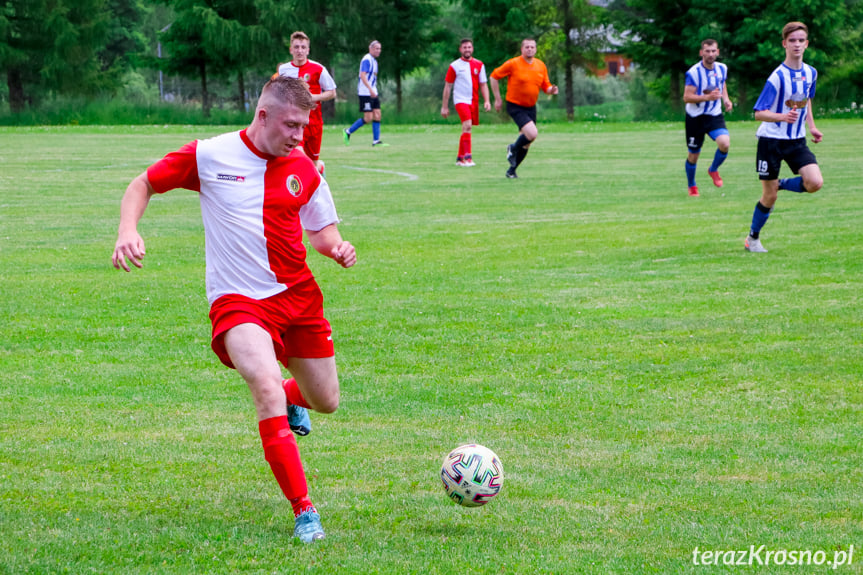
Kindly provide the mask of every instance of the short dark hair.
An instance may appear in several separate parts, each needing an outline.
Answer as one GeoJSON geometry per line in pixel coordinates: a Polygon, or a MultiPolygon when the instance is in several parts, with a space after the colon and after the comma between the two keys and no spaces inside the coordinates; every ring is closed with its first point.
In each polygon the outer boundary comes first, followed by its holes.
{"type": "Polygon", "coordinates": [[[537,42],[535,38],[531,37],[525,37],[521,42],[521,46],[523,46],[524,42],[529,41],[536,43],[537,42]]]}
{"type": "Polygon", "coordinates": [[[473,42],[471,38],[462,38],[459,45],[461,46],[462,45],[466,43],[470,43],[472,44],[473,42]]]}
{"type": "Polygon", "coordinates": [[[266,107],[272,105],[280,106],[285,105],[291,105],[302,110],[309,111],[313,109],[315,105],[307,84],[303,81],[297,78],[293,78],[279,75],[269,80],[262,89],[258,105],[266,107]]]}
{"type": "Polygon", "coordinates": [[[701,43],[702,48],[709,45],[714,45],[718,46],[718,41],[714,39],[710,38],[706,38],[708,39],[704,39],[701,43]]]}
{"type": "Polygon", "coordinates": [[[806,32],[808,38],[808,27],[804,23],[800,22],[788,22],[783,28],[782,32],[782,36],[783,42],[793,32],[801,30],[806,32]]]}

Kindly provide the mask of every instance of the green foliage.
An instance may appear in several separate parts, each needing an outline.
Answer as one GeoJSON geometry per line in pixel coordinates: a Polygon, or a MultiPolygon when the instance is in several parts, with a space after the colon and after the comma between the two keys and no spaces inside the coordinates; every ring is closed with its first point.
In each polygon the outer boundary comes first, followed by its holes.
{"type": "Polygon", "coordinates": [[[749,108],[760,92],[768,75],[786,57],[781,42],[781,30],[785,23],[796,20],[806,22],[810,29],[810,45],[804,60],[829,76],[829,69],[838,63],[842,66],[861,61],[860,43],[852,40],[859,37],[862,8],[857,0],[811,0],[789,4],[781,0],[731,0],[719,3],[708,0],[688,0],[672,3],[659,0],[616,0],[612,5],[612,17],[618,29],[633,32],[624,48],[643,69],[653,74],[669,78],[668,104],[679,109],[682,95],[682,78],[686,70],[699,59],[700,41],[709,37],[718,40],[720,47],[720,59],[729,66],[729,92],[740,107],[749,108]]]}

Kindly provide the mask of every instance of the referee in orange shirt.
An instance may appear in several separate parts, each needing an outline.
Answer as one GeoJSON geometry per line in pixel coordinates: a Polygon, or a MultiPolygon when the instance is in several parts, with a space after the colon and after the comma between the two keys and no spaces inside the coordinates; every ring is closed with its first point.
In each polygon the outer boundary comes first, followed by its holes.
{"type": "Polygon", "coordinates": [[[558,94],[558,87],[550,82],[546,66],[543,62],[535,57],[537,48],[535,39],[527,38],[521,42],[521,56],[510,59],[493,71],[490,77],[490,84],[495,98],[494,107],[499,112],[502,108],[499,81],[508,77],[506,101],[506,109],[519,128],[520,132],[516,142],[507,146],[507,156],[510,166],[505,174],[509,178],[517,178],[516,169],[526,157],[530,145],[538,136],[536,121],[536,104],[540,90],[548,94],[554,95],[558,94]]]}

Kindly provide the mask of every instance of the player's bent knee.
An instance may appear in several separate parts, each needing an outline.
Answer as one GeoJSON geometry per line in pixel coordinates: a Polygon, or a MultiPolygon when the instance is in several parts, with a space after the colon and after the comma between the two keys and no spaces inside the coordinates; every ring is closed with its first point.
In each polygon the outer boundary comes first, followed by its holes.
{"type": "Polygon", "coordinates": [[[318,412],[328,414],[333,413],[338,409],[340,400],[340,393],[337,388],[335,391],[323,394],[319,397],[316,397],[313,408],[318,412]]]}
{"type": "Polygon", "coordinates": [[[822,188],[823,184],[823,178],[816,178],[818,179],[804,180],[804,187],[807,193],[814,193],[818,191],[822,188]]]}

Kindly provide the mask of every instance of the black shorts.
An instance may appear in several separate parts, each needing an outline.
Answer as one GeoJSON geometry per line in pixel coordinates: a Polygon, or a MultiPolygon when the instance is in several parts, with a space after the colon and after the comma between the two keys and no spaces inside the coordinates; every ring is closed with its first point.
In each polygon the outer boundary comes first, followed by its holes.
{"type": "MultiPolygon", "coordinates": [[[[692,153],[699,153],[704,142],[705,135],[711,134],[717,130],[721,130],[728,134],[723,114],[714,116],[705,114],[693,117],[686,114],[685,121],[686,140],[688,149],[692,153]]],[[[714,140],[716,136],[711,136],[714,140]]]]}
{"type": "Polygon", "coordinates": [[[524,107],[510,102],[506,102],[506,110],[520,129],[525,125],[530,122],[536,123],[536,106],[528,107],[524,107]]]}
{"type": "Polygon", "coordinates": [[[359,95],[359,107],[360,113],[367,113],[371,112],[376,109],[381,109],[379,97],[372,98],[371,96],[367,96],[359,95]]]}
{"type": "Polygon", "coordinates": [[[815,155],[808,147],[805,138],[794,139],[790,140],[760,137],[757,146],[756,169],[760,180],[775,180],[779,177],[781,162],[784,160],[794,174],[798,174],[801,167],[817,163],[815,155]]]}

